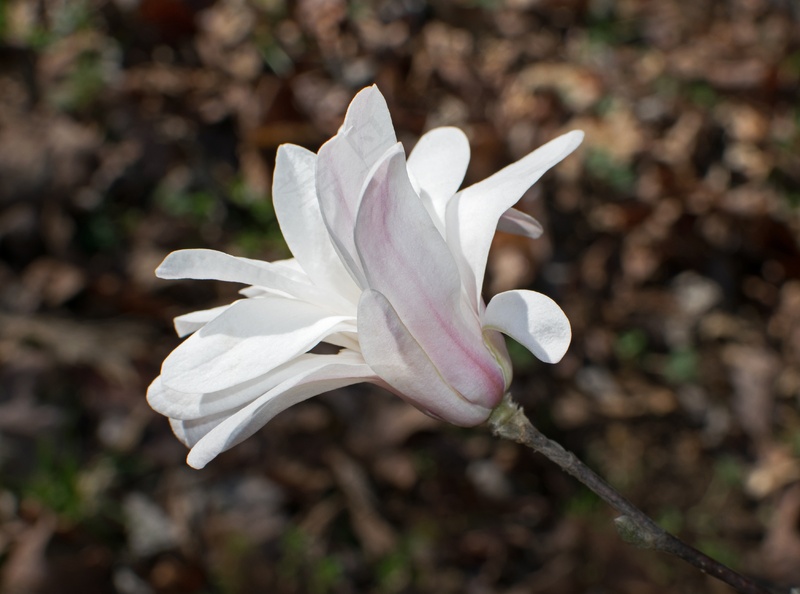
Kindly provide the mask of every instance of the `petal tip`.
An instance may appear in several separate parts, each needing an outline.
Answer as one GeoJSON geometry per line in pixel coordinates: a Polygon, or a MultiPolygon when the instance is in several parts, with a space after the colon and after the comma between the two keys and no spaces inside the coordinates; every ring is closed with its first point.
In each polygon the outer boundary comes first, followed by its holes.
{"type": "Polygon", "coordinates": [[[552,299],[542,294],[531,291],[515,290],[498,294],[490,301],[484,314],[484,328],[491,328],[506,334],[524,346],[541,361],[552,364],[561,360],[567,351],[571,341],[571,326],[565,313],[552,299]]]}
{"type": "Polygon", "coordinates": [[[214,458],[207,459],[206,460],[207,456],[201,456],[198,452],[197,454],[194,448],[193,448],[186,457],[186,461],[187,465],[196,470],[201,470],[214,458]]]}
{"type": "Polygon", "coordinates": [[[565,135],[572,145],[573,144],[576,149],[583,141],[585,137],[585,132],[582,130],[574,130],[569,132],[565,135]]]}

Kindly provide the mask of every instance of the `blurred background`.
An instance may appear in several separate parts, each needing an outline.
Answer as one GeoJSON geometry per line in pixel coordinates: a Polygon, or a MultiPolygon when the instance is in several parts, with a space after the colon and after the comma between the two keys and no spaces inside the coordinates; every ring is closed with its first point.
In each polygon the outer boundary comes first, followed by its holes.
{"type": "Polygon", "coordinates": [[[485,428],[465,430],[437,423],[373,387],[357,386],[313,399],[280,415],[261,432],[198,472],[184,465],[186,450],[145,402],[146,388],[178,341],[170,327],[173,316],[231,301],[239,287],[218,283],[158,281],[152,271],[170,250],[200,246],[267,260],[288,257],[271,206],[270,189],[276,146],[289,141],[314,150],[337,130],[352,95],[375,81],[387,98],[400,138],[409,150],[423,131],[439,125],[459,125],[471,139],[472,159],[466,183],[479,180],[561,133],[578,127],[588,134],[582,147],[524,196],[519,207],[542,220],[547,234],[536,242],[498,234],[489,265],[486,295],[517,286],[544,291],[562,305],[573,325],[574,343],[561,364],[546,367],[512,343],[516,374],[513,392],[539,428],[571,449],[663,525],[718,559],[773,583],[800,583],[800,46],[800,12],[794,0],[416,0],[347,2],[335,0],[2,0],[0,11],[0,592],[13,594],[458,593],[603,593],[729,592],[676,559],[622,545],[611,524],[612,512],[548,461],[490,436],[485,428]]]}

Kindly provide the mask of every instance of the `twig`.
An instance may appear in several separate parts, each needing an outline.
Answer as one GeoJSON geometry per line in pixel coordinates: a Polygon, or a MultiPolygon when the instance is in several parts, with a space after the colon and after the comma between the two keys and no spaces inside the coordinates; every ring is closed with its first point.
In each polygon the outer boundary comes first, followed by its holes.
{"type": "Polygon", "coordinates": [[[623,540],[640,548],[657,550],[677,556],[706,573],[728,584],[743,594],[775,594],[711,558],[677,538],[657,525],[653,520],[619,493],[603,479],[579,460],[576,456],[545,436],[534,427],[519,406],[507,394],[502,404],[496,408],[488,422],[493,433],[498,436],[524,445],[542,454],[581,482],[621,514],[615,521],[616,527],[623,540]]]}

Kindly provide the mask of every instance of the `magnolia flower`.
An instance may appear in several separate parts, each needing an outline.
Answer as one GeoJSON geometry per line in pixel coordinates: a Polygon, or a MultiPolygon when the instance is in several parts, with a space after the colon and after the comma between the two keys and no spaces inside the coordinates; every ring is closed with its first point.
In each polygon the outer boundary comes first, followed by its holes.
{"type": "Polygon", "coordinates": [[[156,272],[164,279],[214,279],[245,284],[243,298],[229,305],[183,315],[174,320],[178,335],[190,336],[164,360],[161,374],[148,389],[148,403],[168,418],[177,437],[191,449],[186,462],[199,469],[222,452],[246,439],[281,411],[314,395],[364,381],[382,386],[434,417],[463,427],[484,423],[510,386],[511,365],[501,332],[511,336],[544,362],[556,362],[564,355],[572,335],[564,312],[549,298],[533,291],[509,291],[497,295],[486,305],[480,296],[488,252],[496,229],[533,237],[541,235],[541,226],[532,217],[511,208],[531,185],[578,146],[583,133],[574,131],[558,138],[487,179],[458,192],[469,161],[469,142],[460,130],[446,126],[424,134],[407,159],[396,137],[384,98],[374,86],[361,91],[350,104],[342,129],[315,154],[296,145],[283,145],[278,149],[273,186],[274,207],[281,229],[294,258],[270,263],[198,248],[170,253],[156,272]],[[341,348],[337,354],[316,354],[309,351],[321,342],[341,348]]]}

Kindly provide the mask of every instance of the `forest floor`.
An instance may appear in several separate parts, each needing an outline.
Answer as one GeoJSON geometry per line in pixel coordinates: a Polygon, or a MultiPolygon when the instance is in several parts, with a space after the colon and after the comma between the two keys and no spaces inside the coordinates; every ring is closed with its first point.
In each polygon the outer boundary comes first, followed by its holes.
{"type": "Polygon", "coordinates": [[[380,389],[359,385],[312,399],[279,415],[262,431],[197,472],[185,465],[185,449],[144,399],[147,387],[178,340],[172,329],[173,316],[231,301],[240,287],[211,281],[158,281],[152,272],[167,252],[199,246],[266,260],[288,257],[269,199],[276,147],[288,141],[315,150],[338,129],[352,95],[376,82],[388,101],[400,140],[410,149],[423,131],[442,124],[460,126],[470,138],[472,158],[465,184],[480,180],[566,130],[583,129],[586,142],[523,197],[518,207],[541,219],[546,233],[536,242],[498,234],[490,259],[486,295],[523,286],[547,293],[572,320],[573,344],[561,363],[547,367],[513,344],[514,394],[540,429],[572,450],[656,520],[705,552],[770,584],[800,584],[800,13],[792,0],[618,0],[421,0],[345,2],[341,0],[6,0],[0,3],[0,592],[13,594],[462,593],[723,593],[731,590],[672,558],[626,546],[614,532],[612,511],[546,460],[491,436],[486,428],[460,429],[430,419],[380,389]]]}

